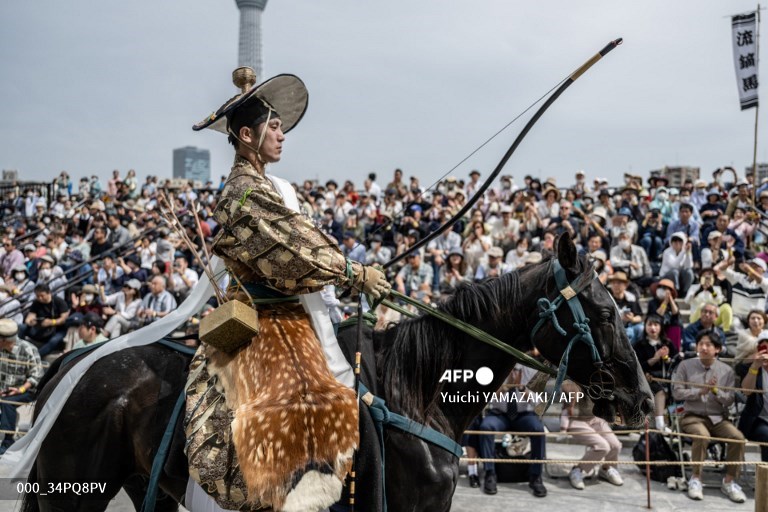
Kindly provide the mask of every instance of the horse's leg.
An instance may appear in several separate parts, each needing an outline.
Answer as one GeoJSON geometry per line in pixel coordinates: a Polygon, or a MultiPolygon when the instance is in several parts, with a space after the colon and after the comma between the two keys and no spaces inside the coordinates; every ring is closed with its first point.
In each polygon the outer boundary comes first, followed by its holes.
{"type": "MultiPolygon", "coordinates": [[[[129,477],[124,484],[123,488],[126,492],[131,500],[137,512],[140,511],[147,491],[148,477],[136,474],[129,477]]],[[[155,508],[155,512],[174,512],[178,511],[179,506],[176,500],[159,488],[155,508]]]]}
{"type": "Polygon", "coordinates": [[[394,429],[388,429],[386,433],[386,482],[388,510],[394,512],[409,510],[418,510],[422,512],[449,512],[452,498],[459,475],[458,461],[453,455],[443,449],[423,441],[411,435],[400,432],[394,429]],[[419,472],[414,472],[414,468],[419,468],[419,472]]]}
{"type": "Polygon", "coordinates": [[[124,412],[119,400],[107,401],[102,410],[84,414],[89,404],[89,399],[76,393],[71,396],[84,407],[64,409],[43,443],[36,462],[37,471],[36,480],[40,483],[41,493],[37,498],[41,512],[94,512],[106,510],[109,503],[118,493],[128,475],[133,472],[133,454],[125,442],[122,421],[117,420],[124,412]],[[70,493],[64,495],[52,494],[42,495],[42,490],[50,483],[68,483],[91,483],[102,484],[103,492],[78,495],[70,493]]]}

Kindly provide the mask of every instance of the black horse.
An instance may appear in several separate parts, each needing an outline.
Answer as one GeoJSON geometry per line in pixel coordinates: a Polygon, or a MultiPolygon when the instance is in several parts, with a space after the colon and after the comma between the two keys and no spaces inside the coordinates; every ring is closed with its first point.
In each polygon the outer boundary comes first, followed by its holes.
{"type": "MultiPolygon", "coordinates": [[[[103,511],[122,485],[139,509],[155,452],[186,379],[187,357],[157,345],[125,350],[97,361],[81,380],[42,446],[28,481],[100,481],[109,484],[101,499],[73,496],[66,501],[27,495],[23,511],[103,511]]],[[[473,393],[497,389],[517,360],[429,316],[404,321],[374,337],[375,355],[364,362],[370,390],[386,400],[390,409],[429,426],[458,441],[471,420],[480,413],[484,403],[446,403],[440,393],[473,393]],[[476,382],[439,382],[446,369],[476,369],[483,366],[491,368],[495,379],[485,387],[476,382]]],[[[546,359],[557,364],[575,331],[571,312],[564,306],[554,313],[568,335],[562,336],[548,321],[531,340],[530,334],[539,318],[537,302],[543,296],[553,300],[559,292],[548,260],[483,284],[462,288],[440,309],[485,331],[525,352],[535,345],[546,359]]],[[[652,410],[651,393],[621,324],[617,310],[606,288],[592,276],[591,264],[577,257],[576,247],[567,235],[559,239],[557,258],[571,282],[585,275],[587,284],[578,297],[586,313],[602,361],[615,380],[612,396],[595,400],[594,414],[612,421],[617,410],[628,424],[638,423],[652,410]]],[[[448,511],[458,478],[459,462],[451,453],[411,435],[391,428],[385,435],[387,510],[448,511]]],[[[184,496],[189,471],[183,451],[184,436],[179,424],[159,484],[163,492],[157,510],[175,510],[184,496]]],[[[380,480],[379,465],[362,462],[357,483],[357,503],[360,510],[378,510],[381,497],[372,490],[380,480]]],[[[567,375],[575,381],[588,387],[595,371],[592,354],[584,345],[577,343],[571,354],[567,375]]],[[[36,405],[37,412],[68,368],[48,377],[36,405]]],[[[356,328],[340,332],[339,340],[347,353],[354,346],[356,328]]],[[[371,429],[362,429],[364,439],[371,429]]]]}

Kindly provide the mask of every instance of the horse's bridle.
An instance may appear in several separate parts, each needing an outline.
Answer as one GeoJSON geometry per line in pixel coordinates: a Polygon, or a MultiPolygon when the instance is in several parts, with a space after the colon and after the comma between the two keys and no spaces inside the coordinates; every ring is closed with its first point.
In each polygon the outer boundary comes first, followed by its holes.
{"type": "Polygon", "coordinates": [[[539,329],[551,320],[555,330],[563,336],[567,336],[567,332],[561,327],[556,316],[556,312],[563,303],[567,303],[574,318],[573,326],[577,332],[570,340],[562,356],[558,367],[554,392],[547,407],[551,405],[560,393],[561,386],[566,376],[570,353],[577,340],[585,343],[590,350],[595,370],[591,376],[585,390],[587,394],[592,400],[603,399],[612,400],[615,387],[615,379],[606,369],[607,364],[603,362],[593,338],[589,324],[589,319],[585,314],[578,295],[592,284],[593,279],[597,279],[597,274],[593,269],[580,275],[573,282],[569,283],[564,269],[556,257],[550,263],[554,276],[556,285],[559,290],[558,296],[552,300],[546,297],[538,298],[539,319],[533,328],[530,335],[531,342],[535,346],[534,338],[539,329]]]}

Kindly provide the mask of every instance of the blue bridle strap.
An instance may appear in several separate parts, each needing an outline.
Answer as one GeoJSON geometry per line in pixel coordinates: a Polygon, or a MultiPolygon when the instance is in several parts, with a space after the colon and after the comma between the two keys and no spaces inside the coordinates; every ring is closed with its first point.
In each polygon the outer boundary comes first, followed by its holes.
{"type": "Polygon", "coordinates": [[[589,320],[586,316],[577,295],[589,286],[596,275],[593,269],[587,279],[584,275],[572,284],[568,282],[565,271],[557,259],[553,259],[551,264],[553,271],[556,285],[559,290],[558,296],[552,301],[545,297],[536,301],[539,308],[539,319],[531,332],[531,341],[536,333],[546,322],[551,321],[555,330],[563,336],[567,336],[566,331],[560,326],[555,312],[563,303],[567,303],[574,318],[573,326],[577,332],[570,340],[561,358],[558,368],[554,391],[545,411],[552,405],[559,394],[562,384],[566,377],[570,353],[576,342],[581,341],[587,345],[591,351],[593,362],[597,367],[602,366],[602,361],[598,351],[589,326],[589,320]]]}

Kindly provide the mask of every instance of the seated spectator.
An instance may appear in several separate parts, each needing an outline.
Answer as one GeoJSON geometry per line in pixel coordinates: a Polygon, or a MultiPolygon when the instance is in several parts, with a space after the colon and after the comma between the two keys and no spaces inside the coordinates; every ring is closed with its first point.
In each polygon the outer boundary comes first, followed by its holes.
{"type": "Polygon", "coordinates": [[[670,247],[664,250],[662,257],[662,262],[659,274],[662,279],[669,279],[675,284],[675,288],[681,295],[685,295],[692,282],[694,277],[693,269],[692,246],[684,232],[677,232],[671,235],[670,247]]]}
{"type": "Polygon", "coordinates": [[[411,296],[415,292],[421,290],[424,285],[428,286],[431,289],[433,281],[433,272],[431,266],[423,263],[420,255],[417,251],[416,253],[410,253],[406,258],[406,263],[398,273],[395,279],[397,290],[401,293],[411,296]]]}
{"type": "MultiPolygon", "coordinates": [[[[544,427],[539,417],[534,411],[535,404],[525,399],[526,393],[530,393],[525,386],[537,372],[521,365],[517,365],[510,375],[508,382],[500,389],[502,393],[508,391],[510,395],[516,395],[514,400],[508,402],[498,401],[498,395],[494,394],[487,407],[487,415],[482,420],[477,430],[488,431],[544,432],[544,427]]],[[[535,497],[543,497],[547,496],[547,490],[542,481],[542,464],[531,464],[528,469],[529,485],[535,497]]],[[[485,473],[484,492],[491,494],[497,494],[497,480],[494,462],[484,462],[485,473]]],[[[482,458],[496,459],[494,435],[481,435],[479,439],[479,453],[482,458]]],[[[546,456],[546,437],[541,436],[530,436],[531,448],[531,459],[538,460],[544,460],[546,456]]]]}
{"type": "Polygon", "coordinates": [[[0,456],[14,443],[14,433],[17,427],[17,404],[32,402],[36,396],[34,390],[44,373],[38,351],[31,343],[18,338],[19,327],[17,323],[4,317],[0,322],[0,380],[2,387],[0,406],[0,430],[4,433],[2,443],[0,443],[0,456]]]}
{"type": "Polygon", "coordinates": [[[107,237],[107,231],[105,227],[102,226],[94,228],[93,232],[93,238],[91,242],[91,258],[104,257],[107,253],[108,255],[113,247],[112,242],[107,237]]]}
{"type": "Polygon", "coordinates": [[[55,259],[51,256],[46,254],[40,258],[40,264],[38,272],[38,278],[37,285],[46,284],[56,296],[63,299],[67,281],[62,269],[56,263],[55,259]]]}
{"type": "Polygon", "coordinates": [[[668,337],[678,349],[681,345],[682,335],[682,325],[676,300],[677,296],[674,283],[668,279],[663,279],[651,286],[651,292],[653,295],[648,304],[648,314],[655,313],[661,317],[664,336],[668,337]]]}
{"type": "Polygon", "coordinates": [[[111,339],[118,337],[122,334],[129,331],[142,305],[142,300],[140,295],[141,283],[135,279],[131,279],[124,284],[121,292],[101,297],[105,307],[103,313],[109,317],[103,331],[104,336],[111,339]]]}
{"type": "Polygon", "coordinates": [[[746,328],[742,329],[737,329],[738,336],[737,343],[735,350],[735,358],[737,363],[742,363],[752,356],[757,348],[757,339],[764,333],[768,333],[765,328],[766,324],[766,314],[761,310],[751,310],[747,316],[746,321],[746,328]]]}
{"type": "MultiPolygon", "coordinates": [[[[764,443],[768,443],[768,332],[763,332],[758,338],[757,348],[748,361],[744,364],[738,366],[736,370],[742,378],[741,387],[754,391],[744,393],[748,395],[746,406],[741,415],[738,426],[740,431],[750,440],[764,443]]],[[[768,462],[768,445],[763,445],[761,449],[761,462],[768,462]]]]}
{"type": "MultiPolygon", "coordinates": [[[[647,377],[669,379],[671,375],[671,367],[678,350],[670,340],[662,335],[662,320],[657,314],[650,314],[646,319],[644,336],[634,347],[640,365],[647,377]]],[[[649,385],[654,395],[655,413],[655,423],[656,429],[664,431],[667,427],[665,421],[666,401],[669,385],[660,383],[649,378],[649,385]]]]}
{"type": "Polygon", "coordinates": [[[125,273],[122,267],[117,265],[112,255],[105,255],[103,259],[93,267],[97,272],[97,284],[104,288],[106,294],[110,294],[115,293],[120,290],[122,279],[125,273]]]}
{"type": "MultiPolygon", "coordinates": [[[[726,460],[732,462],[740,462],[744,460],[744,435],[727,419],[729,406],[733,403],[735,395],[733,391],[721,389],[717,386],[732,387],[735,383],[735,375],[730,366],[716,359],[722,347],[722,341],[708,331],[702,331],[697,336],[696,349],[699,357],[682,361],[674,374],[673,395],[675,400],[684,401],[685,412],[680,424],[683,432],[700,436],[713,436],[738,441],[727,443],[726,460]]],[[[736,481],[740,469],[739,465],[727,465],[721,489],[735,503],[742,503],[747,499],[736,481]]],[[[703,499],[702,484],[700,478],[703,466],[695,465],[692,470],[692,476],[688,483],[688,496],[695,500],[703,499]]],[[[700,462],[706,459],[708,439],[692,438],[692,462],[700,462]]]]}
{"type": "Polygon", "coordinates": [[[492,242],[486,225],[481,221],[476,221],[471,224],[469,233],[462,245],[465,258],[470,266],[476,268],[492,246],[492,242]]]}
{"type": "Polygon", "coordinates": [[[356,261],[365,264],[366,258],[366,250],[365,246],[357,241],[356,236],[354,232],[346,232],[343,236],[343,241],[340,247],[343,255],[353,261],[356,261]]]}
{"type": "Polygon", "coordinates": [[[722,248],[722,233],[716,229],[709,232],[707,236],[708,246],[701,251],[701,262],[702,268],[711,268],[723,261],[727,259],[727,251],[722,248]]]}
{"type": "Polygon", "coordinates": [[[640,227],[640,236],[639,245],[645,250],[648,257],[651,262],[658,262],[662,257],[664,246],[663,218],[658,208],[654,209],[652,208],[645,216],[640,227]]]}
{"type": "Polygon", "coordinates": [[[153,241],[148,237],[144,235],[141,239],[138,251],[141,263],[140,267],[149,271],[156,258],[157,250],[157,243],[153,241]]]}
{"type": "Polygon", "coordinates": [[[177,307],[177,303],[172,294],[166,290],[166,279],[162,276],[154,276],[150,282],[150,293],[145,296],[142,301],[142,305],[137,315],[139,320],[144,324],[148,324],[153,322],[158,318],[163,318],[177,307]]]}
{"type": "Polygon", "coordinates": [[[745,209],[741,207],[736,207],[733,213],[732,219],[728,226],[729,229],[734,231],[741,240],[747,240],[753,233],[755,229],[755,224],[747,217],[745,209]]]}
{"type": "Polygon", "coordinates": [[[722,197],[720,191],[716,188],[712,187],[706,195],[707,202],[700,207],[699,212],[705,224],[713,224],[719,217],[725,213],[725,207],[722,202],[722,197]]]}
{"type": "Polygon", "coordinates": [[[82,253],[78,250],[75,250],[68,254],[69,259],[73,268],[68,271],[67,275],[70,280],[82,284],[94,284],[94,273],[92,265],[84,260],[82,253]]]}
{"type": "Polygon", "coordinates": [[[512,216],[513,212],[511,205],[507,204],[503,204],[500,208],[500,212],[501,218],[497,218],[491,223],[492,227],[491,232],[493,242],[500,247],[506,252],[510,251],[514,247],[519,235],[520,225],[520,221],[516,219],[512,216]]]}
{"type": "Polygon", "coordinates": [[[726,265],[724,272],[727,280],[732,286],[732,295],[731,304],[734,317],[741,319],[745,318],[751,310],[765,311],[766,301],[766,295],[768,291],[768,279],[763,278],[767,268],[766,262],[759,258],[740,263],[738,267],[740,272],[734,269],[735,258],[731,257],[717,266],[716,270],[726,265]]]}
{"type": "Polygon", "coordinates": [[[629,281],[625,273],[621,271],[618,271],[608,278],[611,294],[621,314],[621,319],[624,326],[627,337],[632,345],[638,342],[643,333],[642,312],[641,306],[635,297],[627,292],[629,281]]]}
{"type": "Polygon", "coordinates": [[[508,272],[509,270],[505,263],[502,262],[503,254],[503,250],[499,247],[490,247],[490,249],[487,254],[487,262],[481,262],[478,266],[474,278],[477,283],[489,278],[496,278],[508,272]]]}
{"type": "Polygon", "coordinates": [[[69,315],[69,308],[66,302],[59,297],[53,295],[47,284],[38,284],[35,288],[35,298],[25,319],[25,323],[20,327],[19,336],[30,340],[38,349],[40,356],[44,357],[59,347],[66,334],[66,321],[69,315]]]}
{"type": "Polygon", "coordinates": [[[119,257],[117,260],[118,265],[121,267],[124,273],[120,280],[121,285],[129,280],[134,279],[143,282],[147,281],[149,273],[147,269],[142,268],[140,258],[138,254],[134,253],[124,257],[119,257]]]}
{"type": "Polygon", "coordinates": [[[94,285],[86,285],[81,289],[80,293],[71,293],[70,301],[72,305],[71,314],[78,313],[84,315],[87,313],[92,312],[100,316],[102,315],[103,307],[100,296],[99,289],[94,285]]]}
{"type": "Polygon", "coordinates": [[[511,250],[506,254],[505,262],[510,270],[511,271],[521,268],[528,254],[529,254],[528,249],[530,245],[530,240],[526,237],[520,237],[516,243],[513,250],[511,250]]]}
{"type": "Polygon", "coordinates": [[[14,298],[11,288],[7,285],[0,285],[0,318],[7,318],[12,320],[17,324],[21,324],[23,321],[22,307],[20,302],[14,298]]]}
{"type": "Polygon", "coordinates": [[[86,313],[83,317],[78,327],[78,333],[79,339],[72,348],[72,350],[76,350],[104,342],[109,340],[100,332],[104,326],[104,323],[101,317],[94,313],[86,313]]]}
{"type": "Polygon", "coordinates": [[[682,203],[679,207],[679,220],[673,220],[667,227],[666,235],[664,243],[671,243],[671,237],[676,233],[681,233],[687,236],[687,240],[691,242],[693,254],[698,255],[700,251],[698,246],[700,242],[700,226],[698,222],[692,218],[693,212],[693,206],[688,203],[682,203]]]}
{"type": "Polygon", "coordinates": [[[699,333],[704,330],[711,331],[712,336],[717,336],[720,340],[722,346],[725,341],[725,335],[721,328],[716,326],[718,313],[718,309],[716,305],[712,303],[707,303],[703,305],[699,319],[688,325],[683,331],[682,351],[694,351],[696,347],[696,340],[699,333]]]}
{"type": "MultiPolygon", "coordinates": [[[[585,445],[587,449],[579,464],[575,465],[569,473],[569,481],[572,487],[578,490],[585,490],[584,473],[590,471],[602,461],[616,461],[623,445],[612,431],[607,421],[592,414],[593,404],[591,400],[585,396],[581,399],[569,402],[564,404],[560,419],[560,425],[561,431],[578,434],[572,437],[572,443],[585,445]]],[[[607,462],[599,465],[598,477],[604,479],[614,485],[619,486],[623,485],[623,480],[618,471],[615,463],[607,462]]],[[[572,396],[581,391],[581,387],[570,381],[565,381],[562,386],[563,396],[572,396]]]]}
{"type": "Polygon", "coordinates": [[[622,270],[632,283],[635,283],[641,291],[652,283],[652,270],[646,253],[642,247],[632,244],[630,235],[628,231],[623,230],[618,233],[618,243],[610,250],[610,259],[612,267],[615,271],[622,270]]]}
{"type": "Polygon", "coordinates": [[[464,282],[469,282],[473,279],[474,273],[472,269],[467,265],[461,248],[458,246],[449,251],[446,263],[440,268],[439,283],[439,290],[441,294],[450,294],[454,293],[458,286],[464,282]]]}
{"type": "Polygon", "coordinates": [[[4,252],[0,257],[0,277],[7,281],[12,277],[12,273],[14,268],[24,263],[24,254],[16,248],[11,238],[3,238],[3,246],[4,252]]]}
{"type": "Polygon", "coordinates": [[[598,250],[590,254],[589,257],[593,264],[596,273],[597,273],[599,281],[604,285],[606,285],[613,274],[613,270],[610,264],[607,260],[607,257],[605,253],[602,249],[598,249],[598,250]]]}
{"type": "Polygon", "coordinates": [[[380,234],[376,234],[371,237],[370,248],[367,252],[365,264],[370,265],[383,265],[391,259],[391,249],[382,245],[383,238],[380,234]]]}
{"type": "Polygon", "coordinates": [[[26,266],[22,264],[14,267],[13,272],[12,284],[13,284],[12,292],[14,296],[19,296],[23,299],[30,297],[33,292],[35,286],[35,282],[29,278],[29,272],[26,266]]]}
{"type": "Polygon", "coordinates": [[[127,228],[121,224],[119,216],[114,214],[108,216],[107,221],[107,226],[109,227],[110,233],[109,240],[112,246],[116,248],[122,248],[124,251],[126,247],[131,241],[131,236],[127,228]]]}
{"type": "Polygon", "coordinates": [[[703,268],[700,274],[699,283],[691,286],[685,299],[690,309],[690,321],[693,322],[697,321],[701,314],[701,310],[704,304],[714,304],[718,309],[716,325],[722,328],[723,331],[729,331],[733,320],[733,312],[730,304],[726,301],[726,297],[721,287],[716,284],[716,276],[714,270],[710,268],[703,268]]]}

